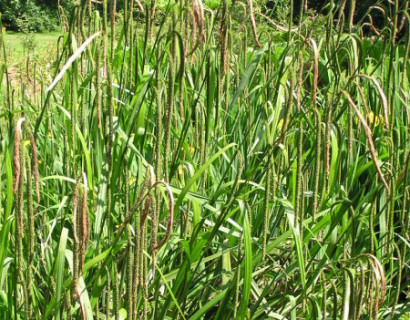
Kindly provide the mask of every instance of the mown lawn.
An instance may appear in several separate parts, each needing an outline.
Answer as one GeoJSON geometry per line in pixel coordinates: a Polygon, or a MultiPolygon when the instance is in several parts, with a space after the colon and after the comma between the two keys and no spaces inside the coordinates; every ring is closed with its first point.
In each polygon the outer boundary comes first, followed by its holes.
{"type": "Polygon", "coordinates": [[[28,48],[27,45],[32,45],[34,49],[36,56],[46,58],[50,60],[50,53],[55,51],[57,40],[61,33],[62,32],[35,33],[31,34],[27,34],[19,32],[6,32],[6,36],[5,40],[6,44],[6,52],[9,65],[14,65],[19,63],[24,59],[28,52],[28,48]]]}

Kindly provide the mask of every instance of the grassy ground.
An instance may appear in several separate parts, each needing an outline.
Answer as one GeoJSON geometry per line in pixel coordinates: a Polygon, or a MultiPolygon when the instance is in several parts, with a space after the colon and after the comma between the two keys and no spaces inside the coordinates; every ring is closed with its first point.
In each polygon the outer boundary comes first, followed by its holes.
{"type": "Polygon", "coordinates": [[[6,32],[6,51],[9,65],[15,65],[19,63],[24,60],[27,53],[30,45],[34,48],[36,56],[41,57],[47,57],[48,60],[50,60],[50,56],[45,53],[50,53],[50,48],[54,52],[58,37],[62,33],[58,32],[54,32],[37,34],[26,34],[18,32],[6,32]]]}
{"type": "MultiPolygon", "coordinates": [[[[5,45],[7,65],[10,82],[14,87],[19,87],[22,82],[28,84],[27,73],[27,58],[30,57],[28,66],[30,74],[32,75],[36,74],[36,78],[41,73],[42,75],[47,74],[50,66],[50,62],[54,60],[56,56],[57,45],[58,37],[62,34],[58,32],[40,33],[35,33],[27,34],[19,32],[6,32],[5,45]]],[[[3,63],[4,58],[2,54],[0,59],[3,63]]],[[[31,90],[26,92],[31,95],[31,90]]]]}

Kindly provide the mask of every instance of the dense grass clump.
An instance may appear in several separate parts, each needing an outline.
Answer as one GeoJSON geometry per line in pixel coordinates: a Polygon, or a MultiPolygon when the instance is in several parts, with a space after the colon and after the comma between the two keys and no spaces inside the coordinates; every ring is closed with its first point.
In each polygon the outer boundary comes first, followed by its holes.
{"type": "Polygon", "coordinates": [[[213,11],[199,0],[172,1],[158,9],[155,2],[125,1],[123,12],[116,13],[115,1],[83,1],[74,7],[50,64],[48,74],[28,61],[18,82],[10,81],[5,33],[1,36],[0,85],[0,167],[0,239],[0,319],[242,319],[396,319],[409,317],[409,170],[410,79],[408,2],[392,4],[383,29],[374,28],[372,35],[363,36],[362,25],[345,16],[343,4],[330,0],[326,16],[317,16],[301,7],[298,22],[277,22],[259,12],[250,1],[224,1],[213,11]],[[407,27],[407,34],[400,38],[396,35],[407,27]],[[114,23],[120,15],[124,23],[114,23]]]}

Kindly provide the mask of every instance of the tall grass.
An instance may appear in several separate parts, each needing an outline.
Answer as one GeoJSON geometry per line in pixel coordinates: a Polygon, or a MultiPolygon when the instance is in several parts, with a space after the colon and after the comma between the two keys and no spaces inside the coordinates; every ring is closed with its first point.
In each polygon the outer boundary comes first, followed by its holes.
{"type": "Polygon", "coordinates": [[[9,80],[4,31],[1,38],[2,54],[0,70],[1,145],[0,208],[0,319],[278,319],[395,319],[409,317],[409,177],[410,76],[408,3],[392,5],[386,25],[375,37],[363,34],[361,25],[353,25],[354,1],[346,18],[342,9],[345,3],[330,2],[327,16],[315,16],[301,8],[298,24],[271,21],[248,2],[222,0],[218,10],[212,11],[199,0],[161,3],[125,1],[124,23],[115,23],[115,2],[82,1],[74,8],[54,62],[50,81],[34,70],[31,74],[41,86],[41,90],[31,90],[29,81],[13,85],[9,80]],[[407,28],[405,36],[397,37],[401,28],[407,28]],[[26,92],[35,92],[35,100],[26,92]]]}

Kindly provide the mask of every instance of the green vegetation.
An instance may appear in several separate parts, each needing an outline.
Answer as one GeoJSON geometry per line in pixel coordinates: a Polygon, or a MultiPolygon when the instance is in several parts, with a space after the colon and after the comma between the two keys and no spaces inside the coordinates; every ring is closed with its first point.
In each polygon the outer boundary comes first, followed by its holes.
{"type": "Polygon", "coordinates": [[[300,7],[296,24],[292,23],[295,9],[290,1],[287,23],[263,15],[252,1],[220,1],[213,11],[199,0],[170,2],[158,9],[153,2],[123,1],[116,12],[114,2],[80,1],[67,16],[67,23],[52,50],[47,50],[49,35],[36,38],[37,56],[21,47],[33,48],[29,37],[23,46],[3,30],[0,40],[1,57],[0,64],[0,319],[10,319],[401,319],[410,317],[409,194],[410,56],[408,2],[394,2],[383,27],[355,24],[353,5],[345,12],[343,2],[331,1],[325,17],[300,7]],[[20,81],[12,80],[14,61],[20,61],[20,81]]]}
{"type": "Polygon", "coordinates": [[[39,59],[43,59],[46,55],[48,62],[52,62],[52,58],[49,54],[56,53],[56,46],[57,40],[61,33],[59,32],[35,33],[28,33],[6,32],[5,39],[6,44],[7,42],[6,52],[6,56],[8,60],[8,65],[11,65],[19,63],[27,57],[27,54],[33,54],[39,59]]]}
{"type": "Polygon", "coordinates": [[[68,10],[73,7],[75,1],[69,0],[2,0],[0,3],[0,11],[3,16],[3,25],[7,27],[7,29],[15,31],[34,32],[54,31],[59,29],[60,20],[61,16],[57,6],[68,10]]]}

